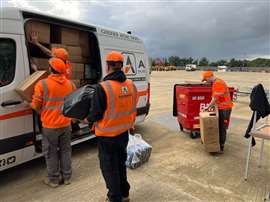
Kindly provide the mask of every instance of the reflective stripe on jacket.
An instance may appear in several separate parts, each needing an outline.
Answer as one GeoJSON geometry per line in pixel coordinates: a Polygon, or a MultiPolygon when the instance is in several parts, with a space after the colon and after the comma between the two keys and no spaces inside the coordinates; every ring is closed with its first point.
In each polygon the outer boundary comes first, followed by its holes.
{"type": "Polygon", "coordinates": [[[104,114],[103,118],[95,124],[95,132],[96,136],[113,137],[117,136],[133,127],[136,117],[136,103],[137,91],[135,86],[132,81],[127,79],[125,82],[112,81],[112,80],[103,81],[101,84],[106,94],[107,107],[104,114]]]}
{"type": "Polygon", "coordinates": [[[33,96],[32,105],[33,109],[41,110],[41,116],[42,126],[46,128],[59,128],[66,127],[70,125],[71,119],[63,116],[61,108],[64,102],[64,97],[70,94],[75,88],[74,84],[63,76],[59,75],[52,74],[46,79],[39,81],[35,87],[35,91],[33,96]]]}
{"type": "Polygon", "coordinates": [[[233,105],[230,94],[229,89],[226,84],[222,79],[217,78],[214,82],[212,88],[212,97],[215,101],[215,104],[219,107],[217,108],[221,110],[224,109],[228,109],[233,107],[233,105]]]}

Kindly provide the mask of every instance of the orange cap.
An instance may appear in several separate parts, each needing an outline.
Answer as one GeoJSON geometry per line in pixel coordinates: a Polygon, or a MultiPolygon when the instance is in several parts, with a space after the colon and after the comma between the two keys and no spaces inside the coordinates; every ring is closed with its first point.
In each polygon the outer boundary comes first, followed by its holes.
{"type": "Polygon", "coordinates": [[[66,49],[62,48],[53,48],[52,51],[53,58],[54,57],[58,58],[64,61],[65,63],[67,59],[68,61],[69,55],[66,49]]]}
{"type": "Polygon", "coordinates": [[[202,81],[205,81],[209,78],[213,76],[213,72],[211,71],[205,71],[204,73],[203,71],[202,78],[203,78],[202,81]]]}
{"type": "Polygon", "coordinates": [[[110,52],[108,55],[107,53],[106,60],[108,62],[119,62],[123,63],[124,59],[123,55],[119,52],[115,51],[110,52]]]}
{"type": "Polygon", "coordinates": [[[53,69],[61,74],[65,73],[66,71],[66,66],[62,59],[56,58],[55,57],[50,59],[49,58],[49,63],[50,65],[53,69]]]}

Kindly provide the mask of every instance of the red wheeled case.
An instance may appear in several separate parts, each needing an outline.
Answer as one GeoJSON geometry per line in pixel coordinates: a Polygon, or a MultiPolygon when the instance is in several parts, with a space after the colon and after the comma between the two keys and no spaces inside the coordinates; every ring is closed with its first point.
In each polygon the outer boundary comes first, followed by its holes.
{"type": "MultiPolygon", "coordinates": [[[[212,97],[212,86],[205,84],[199,83],[197,84],[175,84],[174,89],[173,112],[173,116],[177,117],[180,129],[182,131],[185,129],[189,131],[191,138],[195,138],[200,136],[200,131],[199,114],[204,108],[208,106],[211,101],[212,97]]],[[[229,87],[229,91],[232,99],[235,92],[234,87],[229,87]]]]}

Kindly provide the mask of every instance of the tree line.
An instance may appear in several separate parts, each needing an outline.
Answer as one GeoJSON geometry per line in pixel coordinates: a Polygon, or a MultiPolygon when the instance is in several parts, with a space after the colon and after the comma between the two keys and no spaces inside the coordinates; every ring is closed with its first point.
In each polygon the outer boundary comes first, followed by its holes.
{"type": "Polygon", "coordinates": [[[205,57],[203,57],[200,59],[195,59],[191,57],[186,58],[181,58],[178,56],[169,56],[171,57],[157,58],[151,58],[151,61],[153,66],[157,65],[161,65],[170,66],[168,65],[177,66],[184,66],[188,64],[194,64],[198,66],[218,66],[239,67],[270,67],[270,59],[261,58],[257,58],[253,60],[249,60],[245,59],[244,60],[232,58],[233,59],[227,60],[223,59],[215,61],[211,61],[205,57]]]}

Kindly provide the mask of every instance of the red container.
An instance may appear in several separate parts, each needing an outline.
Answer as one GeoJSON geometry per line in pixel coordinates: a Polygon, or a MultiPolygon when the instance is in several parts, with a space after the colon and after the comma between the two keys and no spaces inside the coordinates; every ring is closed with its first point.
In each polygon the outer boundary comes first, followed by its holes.
{"type": "MultiPolygon", "coordinates": [[[[181,130],[186,129],[190,131],[192,138],[199,136],[200,127],[199,120],[199,114],[204,108],[208,106],[212,98],[212,89],[210,85],[202,84],[176,84],[174,87],[174,108],[173,115],[177,117],[179,125],[181,130]]],[[[232,99],[235,91],[233,87],[229,87],[231,97],[232,99]]]]}

